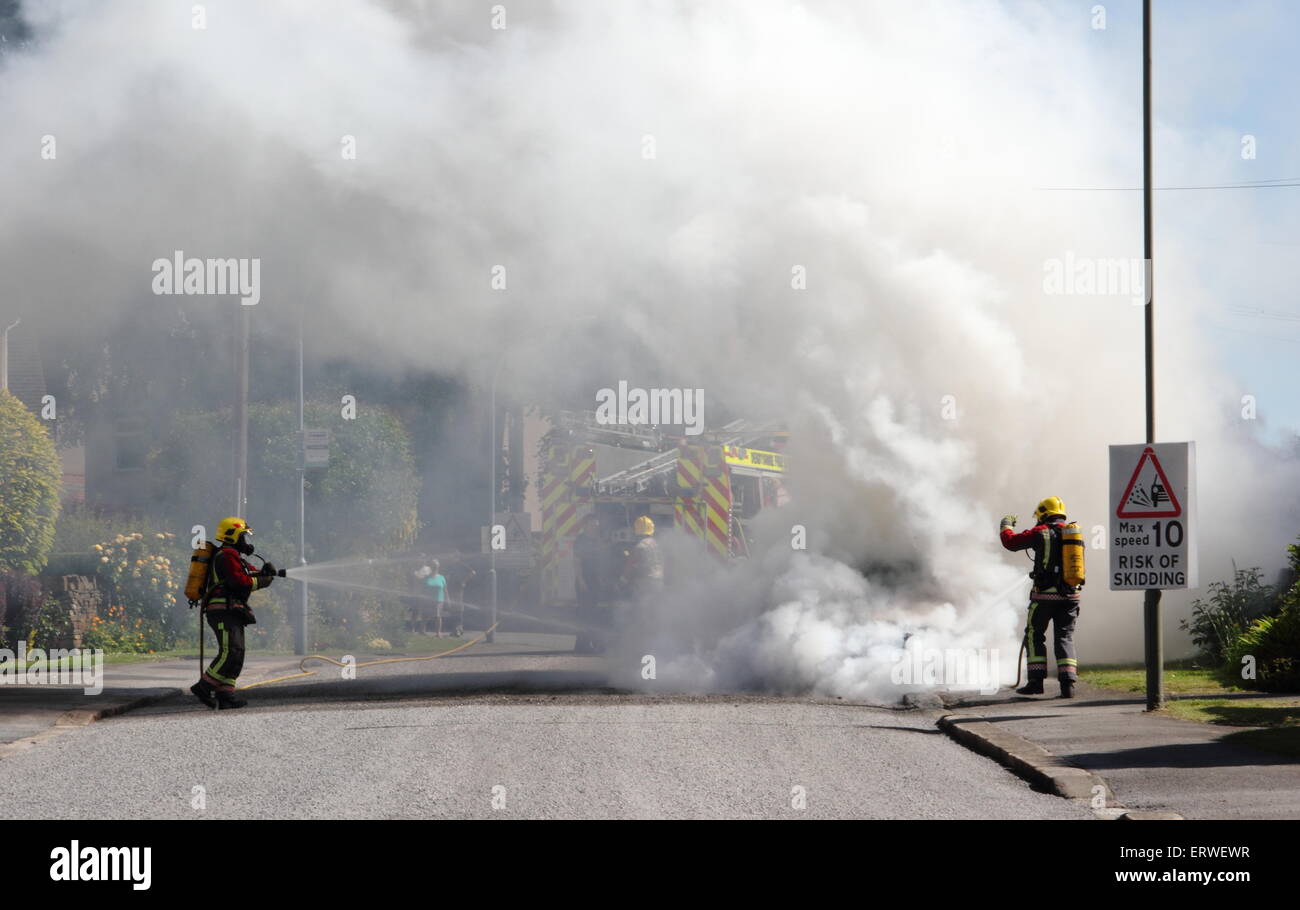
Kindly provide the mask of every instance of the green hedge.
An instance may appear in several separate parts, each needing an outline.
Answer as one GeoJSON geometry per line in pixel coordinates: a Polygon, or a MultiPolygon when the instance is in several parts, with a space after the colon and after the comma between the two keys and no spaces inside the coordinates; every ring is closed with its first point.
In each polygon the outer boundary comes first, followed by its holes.
{"type": "Polygon", "coordinates": [[[1246,688],[1274,692],[1300,692],[1300,610],[1292,604],[1277,616],[1258,619],[1229,647],[1225,672],[1233,682],[1246,688]],[[1247,657],[1254,658],[1255,679],[1241,678],[1247,657]]]}
{"type": "Polygon", "coordinates": [[[1287,548],[1293,582],[1288,589],[1279,592],[1280,613],[1259,618],[1234,639],[1226,653],[1225,678],[1246,688],[1275,692],[1300,692],[1300,545],[1292,544],[1287,548]],[[1244,658],[1254,658],[1255,679],[1242,679],[1244,658]]]}
{"type": "Polygon", "coordinates": [[[45,427],[20,401],[6,391],[0,391],[0,496],[0,573],[14,572],[33,575],[43,569],[54,542],[56,524],[59,516],[62,469],[55,445],[45,427]]]}

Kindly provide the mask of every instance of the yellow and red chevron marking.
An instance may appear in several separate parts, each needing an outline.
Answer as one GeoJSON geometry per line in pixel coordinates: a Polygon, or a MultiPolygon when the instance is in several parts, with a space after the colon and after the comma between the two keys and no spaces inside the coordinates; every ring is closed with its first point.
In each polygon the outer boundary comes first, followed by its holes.
{"type": "Polygon", "coordinates": [[[541,562],[544,578],[554,569],[555,541],[554,531],[557,504],[563,491],[563,473],[557,473],[558,462],[563,456],[559,447],[552,447],[547,453],[543,472],[539,499],[542,513],[541,530],[541,562]]]}
{"type": "Polygon", "coordinates": [[[678,499],[674,505],[675,522],[678,527],[695,537],[703,537],[703,530],[700,518],[698,501],[678,499]]]}
{"type": "MultiPolygon", "coordinates": [[[[693,491],[701,481],[703,452],[700,446],[683,445],[679,449],[676,472],[679,495],[684,491],[693,491]]],[[[685,495],[693,495],[689,492],[685,495]]]]}
{"type": "Polygon", "coordinates": [[[723,472],[719,477],[706,479],[703,486],[701,498],[704,504],[705,522],[704,535],[709,550],[721,557],[730,556],[730,526],[731,494],[729,473],[723,472]]]}
{"type": "Polygon", "coordinates": [[[572,496],[585,499],[590,497],[596,471],[596,458],[593,450],[579,447],[575,450],[571,469],[569,473],[569,483],[572,496]]]}
{"type": "Polygon", "coordinates": [[[565,479],[563,475],[547,475],[544,480],[540,497],[541,506],[544,512],[548,509],[553,508],[565,493],[565,479]]]}
{"type": "Polygon", "coordinates": [[[700,446],[682,445],[679,449],[676,472],[677,486],[677,494],[674,506],[674,516],[676,525],[694,537],[704,539],[704,527],[702,516],[703,503],[698,494],[701,481],[703,452],[700,446]]]}
{"type": "Polygon", "coordinates": [[[587,509],[583,503],[590,498],[596,471],[596,460],[594,452],[585,446],[557,446],[548,451],[541,487],[540,498],[542,517],[540,558],[543,590],[548,598],[558,595],[561,543],[566,536],[575,535],[587,509]]]}
{"type": "Polygon", "coordinates": [[[570,502],[564,504],[557,514],[553,529],[554,540],[558,543],[563,537],[576,533],[576,526],[580,519],[578,504],[570,502]]]}

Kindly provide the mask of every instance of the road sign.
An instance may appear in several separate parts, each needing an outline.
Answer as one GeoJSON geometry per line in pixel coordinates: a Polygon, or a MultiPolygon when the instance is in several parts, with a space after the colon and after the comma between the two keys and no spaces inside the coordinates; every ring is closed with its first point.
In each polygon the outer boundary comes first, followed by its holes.
{"type": "Polygon", "coordinates": [[[327,468],[329,464],[330,430],[325,429],[308,429],[301,432],[300,439],[301,444],[299,456],[300,466],[304,468],[327,468]]]}
{"type": "Polygon", "coordinates": [[[492,552],[495,526],[501,526],[504,531],[504,547],[495,550],[497,567],[504,569],[531,568],[533,559],[533,550],[531,532],[531,514],[526,512],[519,513],[497,513],[493,528],[481,527],[481,551],[485,554],[492,552]]]}
{"type": "Polygon", "coordinates": [[[1186,589],[1198,587],[1195,503],[1195,446],[1194,442],[1110,446],[1110,590],[1186,589]]]}

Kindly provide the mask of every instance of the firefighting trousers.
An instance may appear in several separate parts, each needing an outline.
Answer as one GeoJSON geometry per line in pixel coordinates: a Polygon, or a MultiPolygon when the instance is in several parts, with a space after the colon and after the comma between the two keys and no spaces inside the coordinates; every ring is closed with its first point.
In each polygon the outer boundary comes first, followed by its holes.
{"type": "Polygon", "coordinates": [[[1050,622],[1053,627],[1053,639],[1058,678],[1076,679],[1078,664],[1073,637],[1080,606],[1078,602],[1062,601],[1030,601],[1025,637],[1028,676],[1030,680],[1047,678],[1046,639],[1047,626],[1050,622]]]}
{"type": "Polygon", "coordinates": [[[227,611],[208,612],[207,621],[216,636],[218,652],[203,675],[204,680],[220,691],[234,691],[237,679],[242,670],[245,656],[245,636],[244,623],[241,617],[229,615],[227,611]]]}

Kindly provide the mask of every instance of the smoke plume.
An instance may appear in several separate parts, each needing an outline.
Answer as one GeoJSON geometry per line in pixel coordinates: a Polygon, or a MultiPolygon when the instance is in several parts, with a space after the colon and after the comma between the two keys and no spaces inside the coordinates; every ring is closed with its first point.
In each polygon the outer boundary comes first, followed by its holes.
{"type": "MultiPolygon", "coordinates": [[[[781,418],[790,427],[791,509],[763,519],[761,552],[741,568],[697,567],[657,608],[653,630],[669,656],[658,677],[681,688],[755,686],[889,700],[899,692],[889,672],[906,647],[999,649],[1009,679],[1025,602],[1024,559],[997,546],[998,517],[1059,494],[1088,533],[1106,522],[1106,445],[1142,440],[1142,310],[1126,297],[1047,295],[1044,264],[1067,256],[1142,258],[1138,195],[1045,193],[1051,185],[1132,185],[1140,173],[1140,99],[1134,73],[1095,53],[1092,33],[1072,10],[983,2],[555,2],[504,6],[446,2],[349,4],[228,2],[209,4],[200,30],[187,3],[68,1],[25,5],[33,40],[0,68],[1,168],[11,176],[0,216],[0,274],[63,331],[92,333],[152,306],[150,262],[171,255],[261,257],[263,286],[254,319],[290,330],[305,307],[313,355],[442,371],[485,386],[500,364],[503,396],[586,395],[617,384],[705,389],[705,410],[781,418]],[[808,550],[791,549],[792,525],[807,528],[808,550]],[[40,158],[42,136],[57,137],[57,160],[40,158]]],[[[1196,326],[1205,299],[1170,224],[1158,270],[1159,355],[1160,439],[1196,439],[1200,456],[1202,584],[1224,575],[1230,560],[1276,567],[1296,529],[1275,494],[1296,489],[1296,461],[1269,453],[1234,418],[1235,388],[1196,326]]],[[[1140,595],[1106,592],[1105,551],[1095,548],[1078,640],[1085,663],[1140,654],[1140,595]]],[[[1171,628],[1188,599],[1168,597],[1171,628]]]]}

